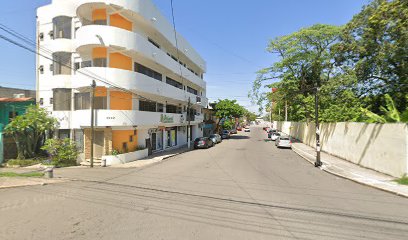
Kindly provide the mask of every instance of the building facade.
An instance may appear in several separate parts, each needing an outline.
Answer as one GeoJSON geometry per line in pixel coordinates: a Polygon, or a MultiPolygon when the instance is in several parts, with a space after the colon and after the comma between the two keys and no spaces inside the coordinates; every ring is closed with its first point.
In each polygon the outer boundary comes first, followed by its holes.
{"type": "Polygon", "coordinates": [[[203,135],[203,121],[202,108],[207,105],[206,84],[203,78],[207,64],[182,36],[174,33],[172,25],[158,10],[150,0],[53,0],[51,4],[37,9],[37,24],[38,50],[46,56],[39,56],[37,60],[37,77],[38,102],[40,106],[47,109],[59,120],[60,124],[57,135],[61,138],[69,137],[76,141],[82,152],[85,159],[89,159],[91,145],[90,141],[92,80],[96,81],[94,104],[95,108],[95,142],[94,149],[96,158],[111,154],[113,150],[120,152],[129,152],[141,146],[150,147],[153,152],[181,146],[187,144],[187,122],[191,120],[190,137],[195,138],[203,135]]]}
{"type": "Polygon", "coordinates": [[[35,98],[6,98],[0,97],[0,163],[4,163],[4,160],[13,158],[17,157],[17,149],[14,140],[11,136],[3,136],[3,130],[7,124],[9,124],[14,117],[25,114],[27,108],[31,105],[35,105],[35,98]]]}

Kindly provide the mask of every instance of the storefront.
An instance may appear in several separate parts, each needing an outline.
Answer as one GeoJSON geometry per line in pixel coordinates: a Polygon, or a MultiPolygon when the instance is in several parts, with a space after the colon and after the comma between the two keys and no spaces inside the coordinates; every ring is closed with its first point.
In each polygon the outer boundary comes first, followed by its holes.
{"type": "Polygon", "coordinates": [[[149,136],[151,141],[152,151],[158,151],[163,150],[163,129],[159,128],[155,129],[149,129],[149,136]]]}
{"type": "Polygon", "coordinates": [[[167,136],[166,141],[166,148],[174,147],[177,146],[177,127],[172,127],[170,128],[166,128],[166,132],[167,136]]]}

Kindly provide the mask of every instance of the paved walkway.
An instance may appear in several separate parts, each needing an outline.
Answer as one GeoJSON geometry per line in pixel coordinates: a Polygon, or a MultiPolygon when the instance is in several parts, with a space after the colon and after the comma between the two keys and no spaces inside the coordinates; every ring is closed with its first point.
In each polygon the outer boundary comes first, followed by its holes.
{"type": "MultiPolygon", "coordinates": [[[[334,156],[321,151],[321,159],[323,163],[321,169],[334,175],[349,179],[356,182],[373,187],[399,195],[403,196],[408,197],[408,186],[398,184],[394,181],[395,178],[385,174],[359,166],[355,164],[334,156]]],[[[316,153],[315,149],[303,143],[297,142],[298,143],[293,143],[292,148],[294,151],[307,160],[311,163],[314,164],[316,157],[316,153]]]]}
{"type": "Polygon", "coordinates": [[[109,167],[113,168],[138,168],[142,167],[159,162],[160,162],[166,159],[177,155],[186,152],[190,150],[185,146],[183,147],[182,147],[166,151],[161,151],[163,152],[156,153],[144,159],[139,160],[123,164],[115,165],[109,167]]]}

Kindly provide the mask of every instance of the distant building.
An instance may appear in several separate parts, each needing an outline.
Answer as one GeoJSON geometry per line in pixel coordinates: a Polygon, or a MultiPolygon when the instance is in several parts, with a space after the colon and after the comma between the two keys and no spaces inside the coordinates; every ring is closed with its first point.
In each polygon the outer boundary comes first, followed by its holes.
{"type": "Polygon", "coordinates": [[[6,159],[15,158],[17,155],[16,148],[14,140],[10,137],[3,137],[3,130],[6,125],[11,122],[12,119],[17,116],[22,115],[26,112],[27,107],[31,105],[35,105],[35,98],[0,98],[0,164],[6,159]]]}
{"type": "Polygon", "coordinates": [[[14,88],[2,87],[0,85],[0,98],[35,98],[36,96],[36,91],[34,90],[30,90],[14,88]]]}

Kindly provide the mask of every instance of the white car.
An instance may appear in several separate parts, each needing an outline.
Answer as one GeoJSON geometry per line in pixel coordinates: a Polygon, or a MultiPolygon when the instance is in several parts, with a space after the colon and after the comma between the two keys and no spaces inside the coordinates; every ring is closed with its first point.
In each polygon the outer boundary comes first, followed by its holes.
{"type": "Polygon", "coordinates": [[[292,143],[289,136],[281,136],[276,139],[275,144],[278,148],[282,147],[287,148],[292,148],[292,143]]]}
{"type": "Polygon", "coordinates": [[[249,127],[245,127],[244,130],[244,132],[250,132],[250,128],[249,127]]]}
{"type": "Polygon", "coordinates": [[[281,135],[281,134],[277,132],[273,132],[271,136],[271,140],[274,141],[276,141],[281,135]]]}

